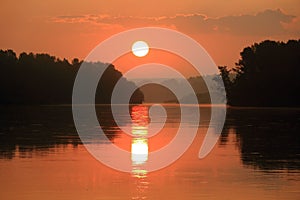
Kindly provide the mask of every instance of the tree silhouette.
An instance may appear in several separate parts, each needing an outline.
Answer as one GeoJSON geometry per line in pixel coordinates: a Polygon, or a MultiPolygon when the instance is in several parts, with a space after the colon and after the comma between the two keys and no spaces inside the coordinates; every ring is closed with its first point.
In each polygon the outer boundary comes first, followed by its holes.
{"type": "MultiPolygon", "coordinates": [[[[0,87],[1,95],[0,104],[72,104],[72,96],[73,84],[78,70],[83,61],[80,61],[76,58],[72,60],[72,63],[65,59],[62,60],[50,55],[46,54],[21,53],[18,58],[12,50],[0,51],[0,68],[1,72],[0,87]]],[[[104,103],[109,104],[114,86],[120,78],[121,78],[125,85],[131,86],[133,84],[122,77],[122,75],[113,65],[109,65],[100,80],[96,95],[96,103],[104,103]]],[[[143,94],[138,90],[136,90],[131,99],[131,103],[141,103],[143,100],[143,94]]],[[[106,64],[98,62],[99,63],[84,63],[91,68],[96,67],[104,68],[106,64]]]]}
{"type": "Polygon", "coordinates": [[[226,67],[219,67],[221,75],[223,79],[226,88],[228,101],[229,105],[244,106],[300,106],[300,97],[299,93],[300,89],[300,40],[291,40],[286,43],[266,40],[258,44],[255,44],[250,47],[246,47],[240,54],[242,58],[236,63],[236,67],[230,70],[226,67]],[[231,81],[230,77],[230,71],[235,74],[235,78],[231,81]]]}

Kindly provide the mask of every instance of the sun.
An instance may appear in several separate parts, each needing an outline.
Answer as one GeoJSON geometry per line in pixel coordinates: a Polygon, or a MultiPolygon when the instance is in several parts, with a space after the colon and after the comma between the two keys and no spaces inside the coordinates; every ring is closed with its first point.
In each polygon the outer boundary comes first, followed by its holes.
{"type": "Polygon", "coordinates": [[[149,51],[149,47],[147,43],[144,41],[137,41],[135,42],[134,42],[131,49],[132,49],[132,53],[136,56],[139,57],[143,57],[147,55],[149,51]]]}

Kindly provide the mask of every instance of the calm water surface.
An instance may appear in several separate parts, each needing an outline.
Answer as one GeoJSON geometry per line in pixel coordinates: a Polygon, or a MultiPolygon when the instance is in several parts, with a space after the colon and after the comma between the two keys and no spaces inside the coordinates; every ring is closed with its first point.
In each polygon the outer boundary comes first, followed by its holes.
{"type": "MultiPolygon", "coordinates": [[[[109,168],[99,162],[91,156],[82,144],[75,130],[70,106],[39,106],[1,107],[0,118],[0,199],[73,199],[101,199],[105,200],[114,199],[300,199],[300,153],[299,144],[300,122],[300,109],[266,108],[228,108],[225,126],[219,141],[211,153],[203,159],[198,159],[198,153],[208,126],[210,114],[210,107],[200,107],[201,119],[200,123],[193,122],[183,125],[187,128],[197,125],[199,129],[195,140],[188,150],[181,158],[171,165],[161,170],[149,173],[143,169],[143,164],[147,162],[147,153],[163,147],[175,137],[180,121],[179,107],[168,105],[166,108],[168,116],[167,122],[161,132],[149,139],[142,137],[132,138],[121,131],[115,124],[107,106],[97,106],[97,112],[100,123],[108,138],[116,145],[131,152],[132,173],[122,173],[109,168]]],[[[123,125],[131,128],[133,134],[143,135],[147,133],[147,125],[149,121],[147,105],[132,108],[132,121],[124,121],[123,125]]],[[[199,106],[191,106],[191,109],[199,109],[199,106]]]]}

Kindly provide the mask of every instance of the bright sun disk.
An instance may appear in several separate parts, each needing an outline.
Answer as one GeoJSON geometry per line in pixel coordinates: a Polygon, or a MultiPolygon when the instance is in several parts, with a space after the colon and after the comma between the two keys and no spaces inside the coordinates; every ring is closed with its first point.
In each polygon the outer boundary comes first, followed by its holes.
{"type": "Polygon", "coordinates": [[[149,47],[147,43],[143,41],[136,41],[132,46],[132,52],[135,56],[139,57],[143,57],[147,55],[149,51],[149,47]]]}

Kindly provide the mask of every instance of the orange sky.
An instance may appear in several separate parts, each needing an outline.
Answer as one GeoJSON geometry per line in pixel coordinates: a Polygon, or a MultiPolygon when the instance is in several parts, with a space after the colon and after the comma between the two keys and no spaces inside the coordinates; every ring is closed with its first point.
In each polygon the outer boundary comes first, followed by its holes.
{"type": "MultiPolygon", "coordinates": [[[[208,52],[212,57],[217,65],[227,65],[232,67],[239,57],[239,53],[244,47],[266,39],[285,40],[300,38],[300,0],[232,0],[228,1],[218,0],[205,1],[193,0],[176,1],[172,0],[159,1],[155,0],[148,1],[134,0],[125,1],[121,0],[104,1],[90,0],[83,1],[75,0],[44,0],[8,1],[1,1],[0,12],[0,22],[1,30],[0,49],[12,49],[18,53],[25,51],[39,53],[44,52],[49,53],[58,57],[71,59],[75,57],[82,59],[99,43],[113,34],[132,28],[147,26],[155,26],[170,27],[186,34],[197,40],[208,52]]],[[[121,66],[116,67],[122,71],[121,66]]]]}

